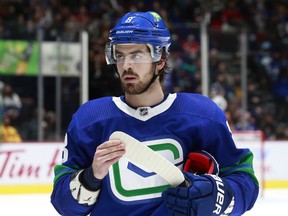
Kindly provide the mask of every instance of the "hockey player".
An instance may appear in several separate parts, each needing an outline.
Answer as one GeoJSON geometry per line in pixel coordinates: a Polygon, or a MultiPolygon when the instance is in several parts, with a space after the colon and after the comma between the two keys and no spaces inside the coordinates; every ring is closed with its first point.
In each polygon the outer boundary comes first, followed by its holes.
{"type": "Polygon", "coordinates": [[[55,175],[53,192],[51,196],[51,202],[59,214],[67,216],[81,215],[102,216],[142,216],[179,216],[240,215],[252,208],[257,198],[259,187],[252,167],[253,155],[249,149],[237,149],[235,145],[224,114],[218,106],[208,98],[201,95],[189,93],[176,93],[164,94],[162,87],[162,82],[169,68],[167,64],[170,43],[170,34],[161,18],[156,12],[131,12],[124,15],[110,32],[109,37],[110,41],[105,50],[106,61],[116,69],[124,91],[124,95],[120,97],[106,97],[92,100],[81,106],[74,115],[68,128],[65,140],[66,145],[63,151],[63,164],[55,166],[55,175]],[[126,158],[122,157],[125,153],[125,144],[116,139],[109,140],[110,135],[115,131],[121,131],[137,139],[166,158],[182,170],[187,182],[186,186],[170,187],[167,182],[155,173],[148,170],[138,164],[134,164],[126,158]],[[196,152],[204,150],[219,162],[219,175],[185,172],[183,167],[191,152],[196,152]]]}

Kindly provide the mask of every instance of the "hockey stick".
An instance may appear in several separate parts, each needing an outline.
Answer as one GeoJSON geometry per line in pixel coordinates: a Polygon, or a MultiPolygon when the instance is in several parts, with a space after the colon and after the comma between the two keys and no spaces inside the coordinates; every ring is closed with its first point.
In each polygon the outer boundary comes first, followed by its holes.
{"type": "Polygon", "coordinates": [[[156,173],[168,182],[171,186],[175,187],[183,183],[185,179],[183,174],[180,169],[176,167],[176,166],[156,152],[151,149],[136,139],[125,133],[120,131],[113,132],[110,137],[110,140],[115,139],[121,140],[126,146],[126,151],[124,157],[128,158],[131,162],[137,164],[142,165],[147,168],[147,169],[156,173]]]}

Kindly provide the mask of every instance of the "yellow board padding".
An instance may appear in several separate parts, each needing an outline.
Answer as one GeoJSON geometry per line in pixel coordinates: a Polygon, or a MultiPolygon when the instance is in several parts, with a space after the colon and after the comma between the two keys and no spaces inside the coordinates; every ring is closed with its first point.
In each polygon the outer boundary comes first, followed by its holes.
{"type": "MultiPolygon", "coordinates": [[[[31,194],[44,193],[48,193],[50,194],[52,192],[53,186],[52,184],[38,185],[34,185],[36,184],[32,185],[0,185],[0,195],[3,194],[31,194]]],[[[264,184],[264,189],[283,188],[288,188],[288,181],[265,181],[264,184]]]]}
{"type": "Polygon", "coordinates": [[[288,181],[265,181],[264,184],[264,188],[270,189],[273,188],[288,188],[288,181]]]}
{"type": "Polygon", "coordinates": [[[42,185],[37,185],[33,184],[35,185],[0,185],[0,194],[29,194],[46,193],[51,193],[53,188],[53,186],[52,184],[42,185]]]}

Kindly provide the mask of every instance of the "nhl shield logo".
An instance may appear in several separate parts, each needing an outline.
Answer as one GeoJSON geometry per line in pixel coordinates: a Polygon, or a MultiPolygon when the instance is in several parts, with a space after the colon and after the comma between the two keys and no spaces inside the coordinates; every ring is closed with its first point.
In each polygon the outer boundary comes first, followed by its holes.
{"type": "Polygon", "coordinates": [[[148,108],[146,107],[141,107],[137,110],[139,110],[139,114],[140,116],[144,116],[148,115],[148,108]]]}

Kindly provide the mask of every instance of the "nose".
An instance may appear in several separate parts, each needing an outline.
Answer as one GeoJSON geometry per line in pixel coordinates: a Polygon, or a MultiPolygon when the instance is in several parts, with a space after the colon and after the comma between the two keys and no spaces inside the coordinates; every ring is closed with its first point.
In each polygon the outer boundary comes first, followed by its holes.
{"type": "Polygon", "coordinates": [[[128,60],[130,59],[124,58],[124,60],[122,64],[124,64],[122,66],[124,70],[127,70],[131,68],[131,61],[128,60]]]}

